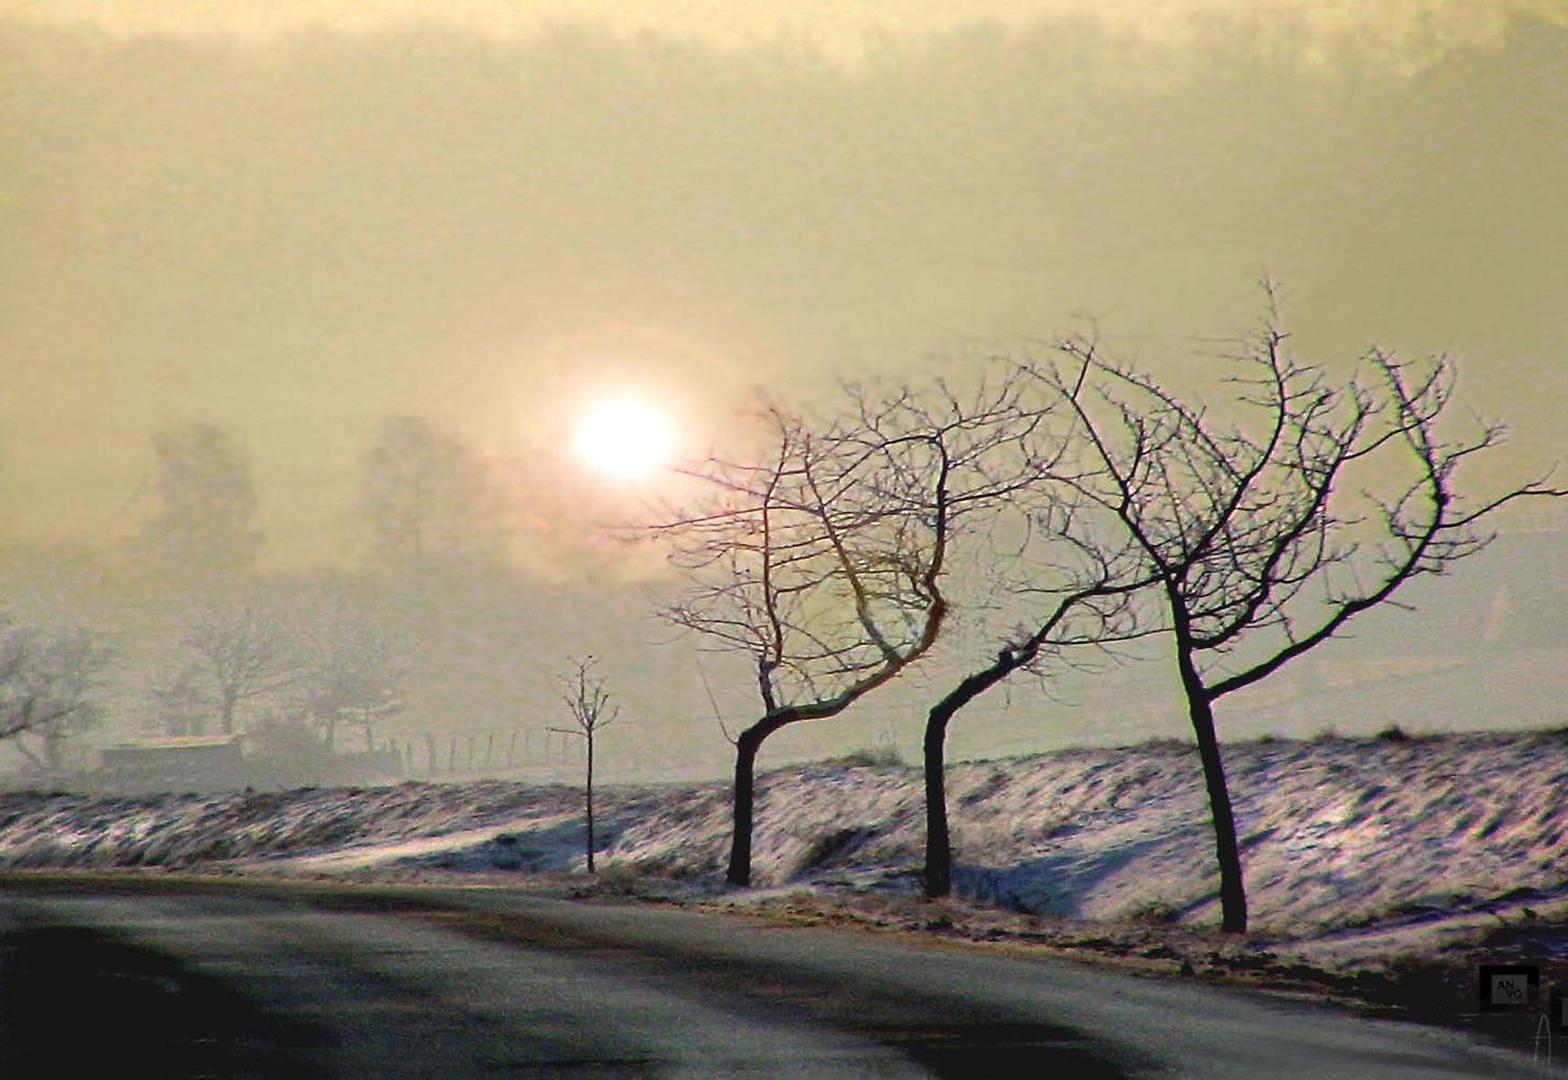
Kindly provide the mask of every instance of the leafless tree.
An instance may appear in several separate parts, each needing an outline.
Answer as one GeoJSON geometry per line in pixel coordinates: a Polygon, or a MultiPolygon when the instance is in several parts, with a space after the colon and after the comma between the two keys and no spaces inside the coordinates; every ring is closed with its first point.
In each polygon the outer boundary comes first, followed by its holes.
{"type": "Polygon", "coordinates": [[[81,627],[53,630],[32,626],[17,626],[0,617],[0,740],[11,739],[35,768],[56,773],[64,766],[64,745],[71,737],[100,724],[104,715],[99,696],[102,686],[101,676],[113,658],[113,651],[99,634],[81,627]]]}
{"type": "Polygon", "coordinates": [[[744,464],[713,457],[689,474],[707,483],[715,498],[698,513],[683,514],[657,530],[673,545],[673,560],[691,583],[684,600],[665,613],[672,622],[706,637],[713,647],[746,656],[754,672],[761,715],[735,737],[733,832],[726,880],[740,886],[750,882],[756,756],[767,737],[789,725],[836,716],[930,651],[950,610],[942,583],[956,536],[1026,484],[1021,446],[1031,437],[1037,419],[1020,404],[1020,380],[1011,376],[963,397],[940,382],[924,397],[906,387],[883,392],[848,386],[841,415],[815,427],[774,404],[765,409],[769,451],[744,464]]]}
{"type": "Polygon", "coordinates": [[[336,749],[337,726],[345,722],[361,727],[367,752],[374,750],[375,724],[405,707],[402,689],[403,670],[388,639],[366,622],[342,615],[311,636],[312,659],[303,665],[297,682],[301,707],[319,726],[327,750],[336,749]]]}
{"type": "Polygon", "coordinates": [[[1472,500],[1455,491],[1459,466],[1498,444],[1504,429],[1492,424],[1453,436],[1438,427],[1453,398],[1455,367],[1446,356],[1410,363],[1373,349],[1348,381],[1335,384],[1323,367],[1295,360],[1280,326],[1269,285],[1269,315],[1260,331],[1231,356],[1236,421],[1224,421],[1202,405],[1188,403],[1145,373],[1105,360],[1091,340],[1062,341],[1060,360],[1036,372],[1073,410],[1085,459],[1065,484],[1120,526],[1153,573],[1204,772],[1215,832],[1224,931],[1247,929],[1246,899],[1234,815],[1215,727],[1214,702],[1262,680],[1339,632],[1352,618],[1388,601],[1411,579],[1443,573],[1490,541],[1483,521],[1516,499],[1564,495],[1541,478],[1472,500]]]}
{"type": "Polygon", "coordinates": [[[590,655],[582,659],[571,658],[572,673],[562,679],[562,698],[571,713],[574,726],[570,728],[553,728],[549,730],[583,739],[586,752],[585,776],[586,866],[589,874],[595,873],[594,771],[596,734],[611,724],[619,716],[619,707],[610,708],[610,696],[601,677],[595,671],[596,659],[590,655]]]}
{"type": "MultiPolygon", "coordinates": [[[[1083,653],[1103,655],[1117,644],[1144,635],[1132,598],[1154,582],[1130,542],[1090,532],[1076,494],[1059,489],[1031,492],[1044,497],[1030,510],[1029,535],[1024,548],[1037,548],[1038,556],[1016,559],[1013,579],[1004,585],[1017,601],[1033,608],[1032,622],[1020,621],[989,661],[971,671],[929,708],[924,731],[923,758],[927,826],[924,875],[925,894],[932,899],[949,895],[952,887],[952,847],[945,791],[945,740],[950,723],[962,709],[1021,670],[1047,679],[1063,667],[1084,667],[1083,653]]],[[[1068,466],[1064,442],[1047,443],[1052,456],[1035,464],[1041,475],[1061,475],[1068,466]]]]}
{"type": "Polygon", "coordinates": [[[170,671],[160,674],[145,694],[148,720],[167,736],[186,736],[203,734],[206,723],[213,710],[214,700],[202,685],[196,662],[188,662],[170,671]]]}
{"type": "Polygon", "coordinates": [[[182,642],[191,653],[194,669],[210,691],[218,710],[221,732],[226,735],[234,734],[236,709],[242,704],[276,695],[297,685],[307,669],[295,646],[276,621],[245,606],[234,608],[209,607],[189,625],[182,642]]]}

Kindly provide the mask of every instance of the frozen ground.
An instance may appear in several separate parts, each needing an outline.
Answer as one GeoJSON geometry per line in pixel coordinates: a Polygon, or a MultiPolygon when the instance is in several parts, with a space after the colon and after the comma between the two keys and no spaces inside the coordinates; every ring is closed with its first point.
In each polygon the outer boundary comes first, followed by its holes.
{"type": "MultiPolygon", "coordinates": [[[[1253,929],[1245,940],[1219,937],[1212,835],[1195,752],[1181,743],[1158,743],[954,765],[948,777],[959,897],[939,906],[918,900],[924,810],[918,770],[827,763],[771,772],[760,783],[754,890],[730,893],[718,885],[728,836],[728,792],[725,784],[610,788],[598,797],[603,875],[593,888],[744,908],[788,918],[853,920],[887,927],[1097,950],[1154,968],[1263,976],[1397,997],[1403,984],[1446,982],[1455,1002],[1469,992],[1467,966],[1482,960],[1540,960],[1550,974],[1568,975],[1568,867],[1558,865],[1568,825],[1568,733],[1543,732],[1237,743],[1225,751],[1244,851],[1253,929]]],[[[179,795],[110,799],[54,794],[0,795],[0,866],[15,868],[159,868],[224,872],[525,883],[581,890],[581,802],[575,790],[492,781],[218,796],[179,795]]]]}

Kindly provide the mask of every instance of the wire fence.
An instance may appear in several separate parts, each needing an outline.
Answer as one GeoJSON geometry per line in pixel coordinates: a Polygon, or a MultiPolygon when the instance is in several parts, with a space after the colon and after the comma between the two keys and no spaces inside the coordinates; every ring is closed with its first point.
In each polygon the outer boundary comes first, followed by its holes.
{"type": "Polygon", "coordinates": [[[577,765],[583,761],[585,752],[582,740],[542,727],[537,729],[510,727],[448,732],[427,731],[389,735],[378,742],[378,748],[395,756],[401,764],[403,775],[410,779],[424,779],[496,776],[548,766],[577,765]]]}

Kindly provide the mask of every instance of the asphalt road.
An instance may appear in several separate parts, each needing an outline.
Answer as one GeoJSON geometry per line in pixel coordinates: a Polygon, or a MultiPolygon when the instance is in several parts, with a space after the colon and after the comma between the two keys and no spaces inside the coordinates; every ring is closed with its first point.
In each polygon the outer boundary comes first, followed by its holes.
{"type": "Polygon", "coordinates": [[[771,927],[677,910],[563,903],[492,890],[274,887],[239,884],[179,889],[36,883],[0,889],[0,1077],[596,1077],[1246,1077],[1486,1078],[1537,1075],[1530,1060],[1432,1028],[1355,1019],[1325,1007],[1302,1006],[1186,982],[1120,976],[1060,961],[1016,959],[964,949],[920,947],[848,932],[771,927]]]}

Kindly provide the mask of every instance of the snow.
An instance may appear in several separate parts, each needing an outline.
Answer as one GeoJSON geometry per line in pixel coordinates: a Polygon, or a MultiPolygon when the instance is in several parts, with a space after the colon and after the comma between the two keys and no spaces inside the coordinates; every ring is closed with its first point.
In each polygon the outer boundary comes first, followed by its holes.
{"type": "MultiPolygon", "coordinates": [[[[1430,949],[1498,925],[1523,908],[1568,914],[1568,873],[1556,861],[1568,826],[1568,733],[1536,732],[1428,736],[1403,740],[1334,738],[1240,742],[1225,749],[1247,877],[1253,931],[1267,941],[1287,941],[1325,963],[1377,949],[1430,949]]],[[[0,795],[0,867],[155,867],[285,875],[462,876],[493,883],[525,873],[564,874],[582,869],[582,795],[570,787],[489,781],[289,792],[108,798],[26,793],[0,795]]],[[[1219,920],[1212,831],[1196,752],[1190,745],[1168,741],[952,765],[947,775],[957,891],[969,905],[1094,922],[1210,928],[1219,920]]],[[[753,892],[727,895],[731,902],[800,890],[914,896],[923,859],[924,811],[919,770],[823,763],[767,773],[759,778],[753,892]]],[[[728,786],[705,784],[603,788],[596,799],[602,866],[718,896],[729,834],[728,786]]],[[[1568,956],[1545,922],[1534,947],[1568,956]]]]}

